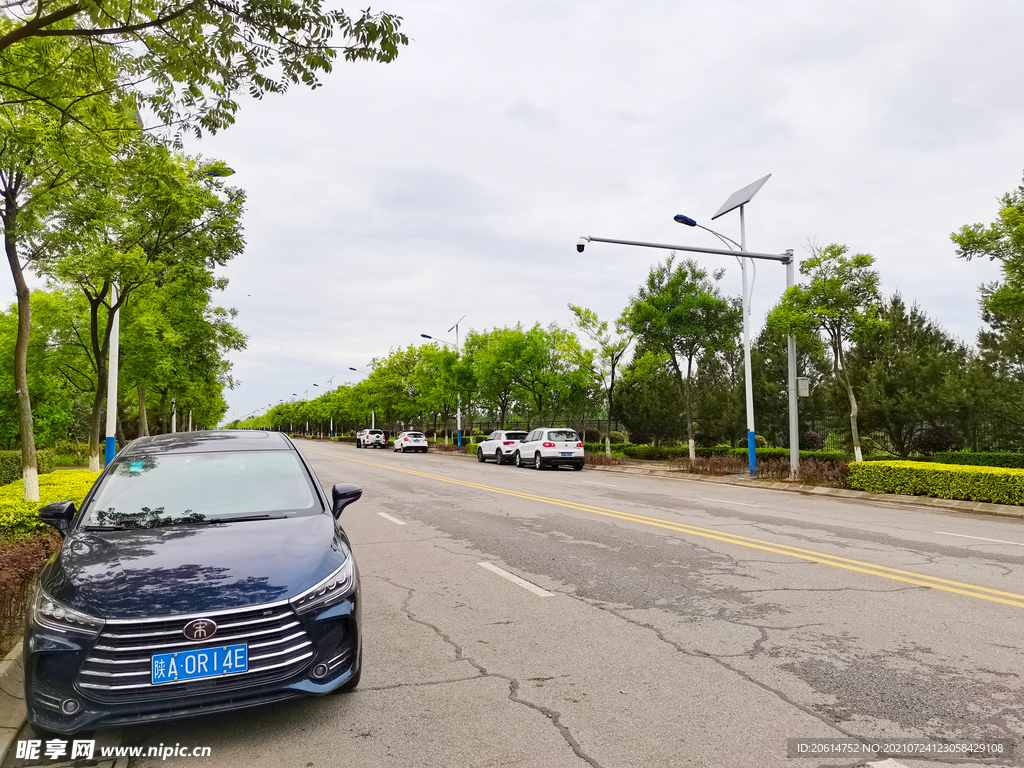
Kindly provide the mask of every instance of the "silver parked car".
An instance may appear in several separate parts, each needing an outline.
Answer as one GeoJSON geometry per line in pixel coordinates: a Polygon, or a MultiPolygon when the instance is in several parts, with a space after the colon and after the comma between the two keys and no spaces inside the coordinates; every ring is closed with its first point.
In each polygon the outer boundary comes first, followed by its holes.
{"type": "Polygon", "coordinates": [[[574,430],[563,428],[538,428],[529,433],[516,447],[514,458],[517,467],[529,466],[538,470],[548,467],[571,466],[575,470],[582,470],[584,466],[584,444],[574,430]]]}
{"type": "Polygon", "coordinates": [[[512,463],[517,444],[528,434],[525,430],[498,430],[491,433],[484,441],[479,444],[477,454],[478,461],[482,462],[492,458],[497,464],[512,463]]]}

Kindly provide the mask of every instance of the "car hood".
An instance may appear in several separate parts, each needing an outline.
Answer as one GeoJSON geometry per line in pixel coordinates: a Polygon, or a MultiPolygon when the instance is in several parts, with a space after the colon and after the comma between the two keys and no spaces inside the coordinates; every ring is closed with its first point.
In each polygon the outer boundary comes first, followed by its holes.
{"type": "Polygon", "coordinates": [[[41,578],[42,587],[54,598],[77,609],[102,618],[137,618],[195,613],[244,607],[287,599],[316,584],[340,566],[350,553],[348,543],[329,514],[217,524],[171,526],[155,529],[111,531],[74,531],[41,578]]]}

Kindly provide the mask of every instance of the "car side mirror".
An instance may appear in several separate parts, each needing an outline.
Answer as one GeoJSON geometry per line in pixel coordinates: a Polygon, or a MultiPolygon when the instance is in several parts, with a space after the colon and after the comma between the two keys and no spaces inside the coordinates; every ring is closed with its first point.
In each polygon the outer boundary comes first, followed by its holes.
{"type": "Polygon", "coordinates": [[[60,532],[62,536],[66,536],[70,528],[70,525],[76,513],[74,502],[70,501],[51,502],[38,510],[38,517],[44,522],[54,527],[60,532]]]}
{"type": "Polygon", "coordinates": [[[332,499],[333,501],[332,512],[335,517],[339,517],[344,510],[349,504],[353,503],[361,498],[362,490],[360,486],[348,483],[340,483],[333,486],[332,491],[332,499]]]}

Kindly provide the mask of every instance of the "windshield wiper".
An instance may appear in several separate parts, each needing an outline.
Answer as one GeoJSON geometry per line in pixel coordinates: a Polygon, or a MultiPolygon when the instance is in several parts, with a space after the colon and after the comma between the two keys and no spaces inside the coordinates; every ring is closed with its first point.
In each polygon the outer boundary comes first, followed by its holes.
{"type": "Polygon", "coordinates": [[[248,521],[270,519],[283,519],[287,516],[277,515],[261,514],[263,515],[239,516],[227,516],[212,518],[208,518],[202,521],[205,523],[214,523],[233,522],[248,521]]]}
{"type": "Polygon", "coordinates": [[[128,526],[118,525],[88,525],[82,527],[82,530],[89,531],[98,531],[121,530],[129,530],[128,526]]]}

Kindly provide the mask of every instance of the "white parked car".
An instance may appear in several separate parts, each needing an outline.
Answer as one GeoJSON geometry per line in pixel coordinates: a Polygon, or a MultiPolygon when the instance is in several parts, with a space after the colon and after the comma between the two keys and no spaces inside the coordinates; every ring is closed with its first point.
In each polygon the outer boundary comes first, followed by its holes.
{"type": "Polygon", "coordinates": [[[377,429],[365,429],[357,433],[356,438],[356,448],[381,447],[386,447],[387,441],[384,431],[377,429]]]}
{"type": "Polygon", "coordinates": [[[516,448],[519,443],[528,433],[524,430],[498,430],[493,432],[478,446],[477,455],[478,461],[482,462],[492,458],[497,464],[512,463],[516,448]]]}
{"type": "Polygon", "coordinates": [[[520,467],[527,466],[540,470],[546,467],[572,466],[573,470],[582,470],[584,466],[584,444],[574,430],[563,428],[539,428],[532,431],[519,443],[515,446],[514,459],[515,464],[520,467]]]}
{"type": "Polygon", "coordinates": [[[417,451],[428,452],[428,440],[422,432],[407,431],[401,433],[395,438],[393,446],[393,451],[401,452],[412,451],[417,451]]]}

